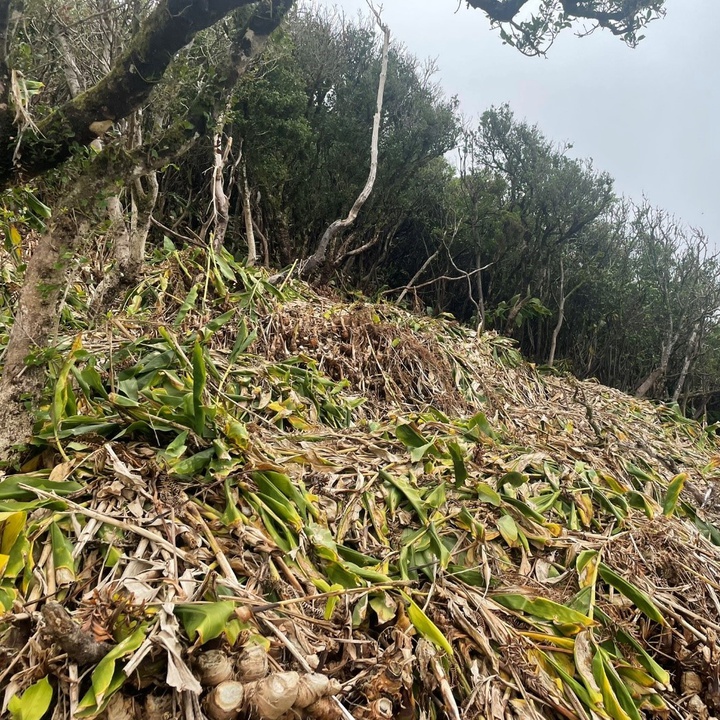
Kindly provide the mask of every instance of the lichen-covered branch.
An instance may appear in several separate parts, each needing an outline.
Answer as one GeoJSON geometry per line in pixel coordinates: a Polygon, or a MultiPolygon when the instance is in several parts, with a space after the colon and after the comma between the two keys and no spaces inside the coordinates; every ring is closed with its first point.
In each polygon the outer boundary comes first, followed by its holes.
{"type": "MultiPolygon", "coordinates": [[[[163,76],[174,56],[200,32],[238,8],[252,4],[252,0],[216,0],[209,2],[198,0],[163,0],[144,21],[125,52],[106,76],[94,86],[53,111],[48,117],[38,123],[39,133],[24,135],[15,167],[8,147],[0,148],[0,188],[16,177],[26,178],[38,175],[58,165],[68,158],[75,144],[87,145],[111,123],[126,117],[143,103],[163,76]]],[[[239,60],[246,62],[254,55],[256,46],[273,31],[292,3],[286,0],[278,3],[261,2],[240,47],[239,60]]],[[[0,0],[0,13],[3,4],[9,0],[0,0]]],[[[240,67],[237,72],[241,75],[244,68],[240,67]]]]}
{"type": "Polygon", "coordinates": [[[557,35],[576,21],[587,23],[586,33],[598,27],[603,28],[622,38],[630,46],[636,45],[642,37],[637,32],[654,19],[664,16],[665,0],[548,0],[542,3],[534,3],[529,0],[467,0],[468,6],[482,10],[495,26],[499,26],[503,39],[524,53],[530,55],[543,54],[552,43],[557,35]],[[533,11],[528,15],[530,7],[533,11]]]}

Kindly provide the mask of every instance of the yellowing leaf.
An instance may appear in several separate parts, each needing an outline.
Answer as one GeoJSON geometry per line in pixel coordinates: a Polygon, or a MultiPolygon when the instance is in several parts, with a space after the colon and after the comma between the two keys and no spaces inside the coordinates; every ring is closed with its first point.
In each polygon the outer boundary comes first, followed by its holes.
{"type": "Polygon", "coordinates": [[[18,263],[22,261],[22,236],[14,225],[10,225],[9,230],[9,237],[11,250],[15,259],[18,263]]]}
{"type": "Polygon", "coordinates": [[[50,707],[53,696],[53,689],[47,677],[44,678],[27,688],[21,696],[16,695],[11,698],[8,705],[13,720],[40,720],[50,707]]]}
{"type": "Polygon", "coordinates": [[[677,505],[681,493],[689,477],[688,473],[680,473],[674,477],[668,486],[665,499],[663,506],[663,513],[665,516],[669,516],[673,514],[677,505]]]}
{"type": "Polygon", "coordinates": [[[446,652],[451,656],[453,655],[452,647],[447,639],[437,627],[427,616],[423,611],[405,592],[401,593],[408,603],[408,616],[411,622],[419,634],[446,652]]]}
{"type": "Polygon", "coordinates": [[[498,519],[496,524],[498,529],[506,543],[512,547],[518,547],[520,543],[518,541],[519,533],[517,525],[511,516],[507,515],[503,515],[498,519]]]}

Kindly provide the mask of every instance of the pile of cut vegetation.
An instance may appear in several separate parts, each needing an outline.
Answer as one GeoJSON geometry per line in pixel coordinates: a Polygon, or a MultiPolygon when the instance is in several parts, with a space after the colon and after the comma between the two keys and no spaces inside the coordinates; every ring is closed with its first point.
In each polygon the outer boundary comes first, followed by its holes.
{"type": "Polygon", "coordinates": [[[716,527],[714,491],[720,457],[714,432],[678,414],[590,382],[541,371],[521,360],[511,341],[491,334],[478,335],[450,320],[418,317],[391,305],[323,298],[289,277],[280,286],[224,255],[168,248],[120,310],[87,327],[83,286],[73,288],[66,320],[79,331],[59,346],[53,379],[22,467],[5,471],[0,484],[0,674],[2,716],[17,718],[284,718],[488,718],[706,718],[720,712],[720,533],[716,527]]]}

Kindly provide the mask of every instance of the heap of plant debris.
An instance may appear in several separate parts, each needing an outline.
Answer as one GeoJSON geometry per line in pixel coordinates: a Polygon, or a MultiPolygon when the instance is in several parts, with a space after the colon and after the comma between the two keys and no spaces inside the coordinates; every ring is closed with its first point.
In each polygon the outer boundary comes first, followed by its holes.
{"type": "Polygon", "coordinates": [[[720,711],[720,533],[713,522],[719,450],[714,431],[682,417],[674,408],[653,406],[599,385],[541,371],[522,361],[509,339],[475,333],[447,319],[421,318],[391,305],[323,298],[289,277],[276,287],[264,272],[243,267],[226,254],[176,251],[170,246],[118,310],[88,325],[87,288],[73,287],[52,378],[23,467],[5,470],[0,483],[0,675],[2,717],[38,718],[346,718],[626,719],[708,717],[720,711]]]}

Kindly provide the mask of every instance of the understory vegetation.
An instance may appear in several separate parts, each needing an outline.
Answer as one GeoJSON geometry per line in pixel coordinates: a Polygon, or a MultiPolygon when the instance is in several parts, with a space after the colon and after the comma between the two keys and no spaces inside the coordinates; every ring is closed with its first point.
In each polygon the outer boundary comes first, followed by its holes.
{"type": "MultiPolygon", "coordinates": [[[[444,97],[432,63],[421,63],[398,44],[391,45],[374,188],[353,226],[331,243],[319,272],[320,280],[373,297],[396,299],[424,312],[443,313],[517,339],[525,357],[644,396],[679,403],[684,412],[699,417],[714,406],[719,351],[716,315],[720,300],[720,275],[714,249],[700,228],[691,228],[645,199],[626,199],[613,192],[613,179],[585,159],[574,157],[570,144],[557,144],[506,106],[489,109],[479,120],[464,118],[458,99],[444,97]]],[[[98,282],[113,265],[116,236],[128,235],[130,247],[142,236],[158,247],[166,235],[175,241],[224,245],[232,254],[269,267],[284,267],[312,256],[326,227],[350,208],[367,177],[381,50],[373,20],[348,19],[334,10],[298,10],[271,39],[260,57],[227,93],[222,92],[221,66],[242,18],[206,30],[168,70],[166,80],[141,109],[113,131],[128,149],[139,148],[161,159],[156,170],[136,169],[140,176],[108,200],[105,225],[96,225],[84,242],[103,246],[91,262],[98,282]],[[198,112],[204,116],[202,135],[180,155],[168,151],[168,123],[184,114],[195,123],[198,112]]],[[[18,79],[31,111],[41,115],[98,81],[121,52],[133,7],[78,24],[84,8],[51,11],[40,2],[18,29],[18,79]],[[34,38],[48,36],[55,41],[38,48],[34,38]],[[94,51],[85,55],[74,49],[85,42],[94,51]],[[45,26],[54,22],[67,27],[63,32],[45,26]],[[110,47],[102,43],[109,34],[116,40],[110,47]]],[[[10,251],[28,231],[43,224],[30,202],[33,196],[53,208],[81,178],[89,159],[81,153],[63,172],[4,195],[6,242],[10,251]]],[[[124,275],[134,279],[140,262],[137,253],[115,259],[124,275]]],[[[83,207],[80,212],[102,218],[103,209],[83,207]]]]}

